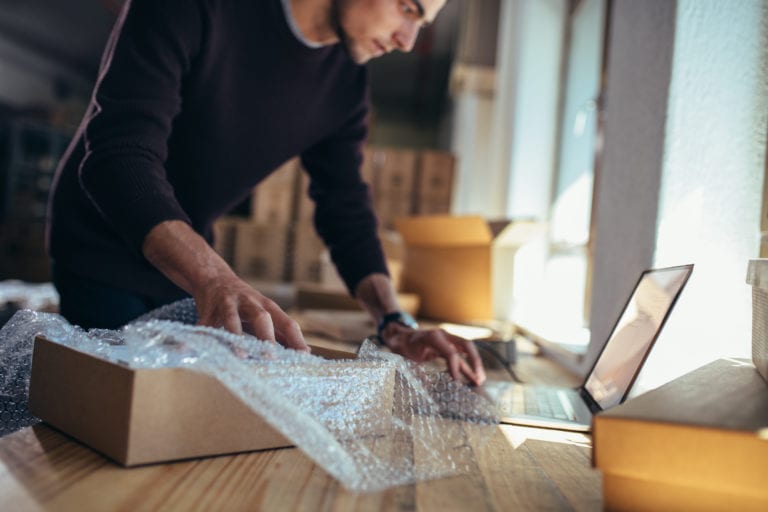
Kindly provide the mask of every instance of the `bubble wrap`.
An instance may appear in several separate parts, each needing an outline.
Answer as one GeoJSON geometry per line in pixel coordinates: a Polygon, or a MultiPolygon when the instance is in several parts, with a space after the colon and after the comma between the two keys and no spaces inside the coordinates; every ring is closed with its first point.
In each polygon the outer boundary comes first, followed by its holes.
{"type": "Polygon", "coordinates": [[[185,367],[213,375],[257,413],[348,489],[360,492],[376,491],[397,485],[478,470],[470,440],[481,445],[498,423],[493,407],[480,396],[450,379],[447,374],[430,370],[380,350],[370,340],[363,343],[357,360],[330,361],[246,335],[235,335],[219,329],[190,325],[196,321],[194,302],[189,299],[158,309],[117,331],[93,330],[87,332],[71,325],[58,315],[24,310],[16,314],[0,332],[0,392],[26,404],[33,336],[39,333],[54,341],[96,356],[136,368],[185,367]]]}

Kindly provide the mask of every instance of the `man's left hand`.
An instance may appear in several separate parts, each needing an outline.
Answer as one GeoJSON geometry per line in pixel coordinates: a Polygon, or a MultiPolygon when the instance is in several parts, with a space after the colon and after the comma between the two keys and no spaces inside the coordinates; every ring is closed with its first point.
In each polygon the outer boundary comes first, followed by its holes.
{"type": "Polygon", "coordinates": [[[451,376],[459,382],[466,381],[477,386],[481,385],[486,379],[484,368],[475,344],[471,341],[449,333],[442,329],[431,329],[419,330],[393,322],[386,326],[381,335],[385,344],[389,347],[392,352],[419,363],[437,358],[443,358],[446,362],[451,376]]]}

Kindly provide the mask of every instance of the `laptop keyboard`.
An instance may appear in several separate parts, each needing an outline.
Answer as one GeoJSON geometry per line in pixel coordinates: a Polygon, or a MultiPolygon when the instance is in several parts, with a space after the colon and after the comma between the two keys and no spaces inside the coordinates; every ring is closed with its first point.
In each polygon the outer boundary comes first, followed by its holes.
{"type": "Polygon", "coordinates": [[[511,402],[510,412],[514,414],[523,414],[533,416],[539,416],[567,420],[573,419],[573,413],[569,413],[563,405],[559,389],[555,388],[520,386],[516,386],[513,391],[513,396],[511,402]]]}

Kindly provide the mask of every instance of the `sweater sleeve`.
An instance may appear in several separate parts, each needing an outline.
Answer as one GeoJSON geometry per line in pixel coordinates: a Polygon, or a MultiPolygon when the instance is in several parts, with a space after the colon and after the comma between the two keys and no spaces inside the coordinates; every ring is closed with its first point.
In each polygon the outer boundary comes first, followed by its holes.
{"type": "Polygon", "coordinates": [[[80,185],[103,216],[133,249],[140,251],[144,238],[153,227],[166,220],[190,221],[175,197],[173,188],[166,178],[165,165],[173,119],[180,112],[182,83],[201,45],[203,17],[197,1],[181,0],[127,0],[116,23],[104,53],[84,134],[86,152],[79,169],[80,185]]]}
{"type": "Polygon", "coordinates": [[[377,221],[373,209],[369,187],[363,180],[360,173],[362,161],[362,144],[367,136],[368,103],[363,101],[344,127],[331,137],[312,147],[302,155],[302,161],[310,176],[309,194],[315,203],[314,223],[318,233],[329,248],[332,260],[351,294],[362,279],[372,273],[388,273],[382,248],[377,233],[377,221]]]}

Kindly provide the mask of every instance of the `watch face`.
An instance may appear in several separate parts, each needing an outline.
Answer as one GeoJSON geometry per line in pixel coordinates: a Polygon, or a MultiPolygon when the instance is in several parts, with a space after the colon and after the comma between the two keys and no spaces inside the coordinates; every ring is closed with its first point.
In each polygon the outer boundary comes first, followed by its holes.
{"type": "Polygon", "coordinates": [[[414,318],[409,314],[402,311],[386,314],[378,327],[379,335],[389,323],[395,322],[414,329],[418,329],[418,325],[414,318]]]}
{"type": "Polygon", "coordinates": [[[398,321],[409,327],[416,328],[418,327],[418,325],[414,318],[408,313],[406,312],[400,312],[400,318],[398,321]]]}

